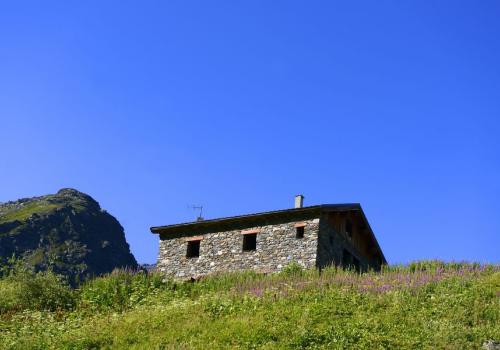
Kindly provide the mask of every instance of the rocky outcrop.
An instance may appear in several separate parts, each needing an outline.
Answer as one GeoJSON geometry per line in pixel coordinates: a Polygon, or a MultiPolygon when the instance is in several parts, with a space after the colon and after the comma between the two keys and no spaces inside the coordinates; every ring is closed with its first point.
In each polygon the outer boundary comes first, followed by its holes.
{"type": "Polygon", "coordinates": [[[495,341],[493,340],[489,340],[485,342],[484,342],[482,346],[483,349],[488,350],[500,350],[500,342],[495,341]]]}
{"type": "Polygon", "coordinates": [[[13,255],[20,258],[37,270],[44,270],[50,268],[57,273],[67,276],[72,283],[77,283],[90,277],[105,274],[116,268],[137,268],[137,263],[130,251],[129,246],[126,241],[123,228],[113,216],[101,209],[98,203],[92,197],[73,189],[62,189],[57,194],[24,199],[0,204],[0,262],[5,262],[13,255]]]}

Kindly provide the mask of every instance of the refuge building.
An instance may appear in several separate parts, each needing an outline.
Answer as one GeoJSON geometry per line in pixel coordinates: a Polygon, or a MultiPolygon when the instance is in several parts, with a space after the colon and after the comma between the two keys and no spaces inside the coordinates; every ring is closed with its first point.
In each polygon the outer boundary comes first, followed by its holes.
{"type": "Polygon", "coordinates": [[[207,220],[176,224],[164,226],[151,227],[151,232],[159,235],[160,239],[157,269],[168,276],[181,279],[194,278],[217,272],[251,269],[261,272],[277,272],[294,260],[305,268],[322,268],[332,265],[355,268],[361,271],[369,269],[379,270],[387,262],[362,209],[360,204],[326,204],[303,207],[303,196],[299,195],[295,199],[295,208],[207,220]]]}

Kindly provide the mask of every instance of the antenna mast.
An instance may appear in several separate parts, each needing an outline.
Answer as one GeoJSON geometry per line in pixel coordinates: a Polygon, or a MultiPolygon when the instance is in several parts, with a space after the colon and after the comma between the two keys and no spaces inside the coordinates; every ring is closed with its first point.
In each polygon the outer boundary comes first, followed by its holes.
{"type": "Polygon", "coordinates": [[[197,221],[202,221],[205,219],[202,216],[203,209],[203,205],[188,205],[188,208],[190,208],[194,210],[199,210],[199,214],[196,220],[197,221]]]}

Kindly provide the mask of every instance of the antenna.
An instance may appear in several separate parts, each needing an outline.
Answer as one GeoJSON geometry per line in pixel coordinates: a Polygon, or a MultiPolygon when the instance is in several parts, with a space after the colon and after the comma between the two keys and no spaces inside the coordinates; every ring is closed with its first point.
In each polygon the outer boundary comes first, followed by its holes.
{"type": "Polygon", "coordinates": [[[203,209],[203,205],[188,205],[188,208],[195,210],[199,210],[199,214],[197,218],[197,221],[202,221],[204,220],[202,216],[203,209]]]}

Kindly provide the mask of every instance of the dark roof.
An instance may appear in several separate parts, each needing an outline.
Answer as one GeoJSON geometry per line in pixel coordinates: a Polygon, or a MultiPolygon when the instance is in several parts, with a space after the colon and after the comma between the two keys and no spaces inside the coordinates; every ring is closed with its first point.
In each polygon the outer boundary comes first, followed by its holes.
{"type": "Polygon", "coordinates": [[[214,228],[222,228],[221,230],[228,230],[251,225],[260,226],[254,222],[261,222],[277,220],[285,220],[296,221],[310,217],[318,217],[323,212],[335,211],[339,212],[346,211],[360,211],[363,222],[367,227],[370,234],[385,263],[386,261],[381,249],[359,203],[347,203],[343,204],[327,204],[311,206],[300,208],[295,208],[272,211],[228,217],[219,218],[199,221],[181,223],[169,225],[152,227],[150,229],[152,233],[159,234],[169,234],[190,233],[203,231],[207,231],[214,228]]]}
{"type": "Polygon", "coordinates": [[[344,210],[351,210],[360,209],[360,204],[329,204],[327,205],[319,205],[300,208],[295,208],[271,211],[249,214],[227,217],[205,220],[181,223],[169,225],[152,227],[150,228],[152,233],[168,233],[180,228],[186,228],[203,227],[226,223],[246,221],[251,221],[254,219],[272,217],[272,218],[294,216],[300,214],[320,212],[320,211],[329,209],[341,211],[344,210]]]}

